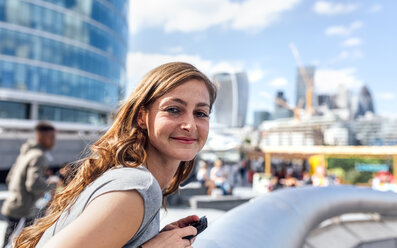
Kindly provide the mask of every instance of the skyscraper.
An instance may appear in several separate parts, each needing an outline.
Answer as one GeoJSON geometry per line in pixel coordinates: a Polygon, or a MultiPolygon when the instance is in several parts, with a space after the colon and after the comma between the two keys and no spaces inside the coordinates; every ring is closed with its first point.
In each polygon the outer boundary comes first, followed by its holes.
{"type": "Polygon", "coordinates": [[[374,106],[371,94],[369,91],[369,90],[365,85],[361,88],[358,99],[358,104],[356,112],[354,116],[356,118],[360,116],[364,116],[367,112],[374,113],[375,113],[374,106]]]}
{"type": "Polygon", "coordinates": [[[306,84],[312,84],[312,105],[313,107],[317,106],[317,98],[314,92],[314,83],[315,67],[309,66],[303,68],[305,72],[306,76],[304,76],[299,68],[297,70],[297,76],[296,97],[296,107],[302,99],[303,102],[303,107],[306,107],[306,84]]]}
{"type": "Polygon", "coordinates": [[[271,118],[271,113],[267,111],[262,110],[258,110],[254,112],[254,126],[257,127],[264,121],[272,119],[271,118]]]}
{"type": "Polygon", "coordinates": [[[320,94],[322,95],[318,95],[318,105],[321,106],[325,106],[329,109],[335,108],[334,107],[332,103],[331,95],[325,94],[320,94]]]}
{"type": "Polygon", "coordinates": [[[80,123],[94,125],[105,125],[120,98],[120,93],[125,85],[125,69],[128,31],[127,20],[128,0],[10,0],[0,0],[0,118],[28,121],[43,120],[72,123],[80,123]]]}
{"type": "Polygon", "coordinates": [[[245,124],[247,112],[248,104],[248,79],[246,73],[242,72],[240,73],[231,74],[229,73],[219,73],[214,75],[214,82],[218,88],[218,95],[214,105],[215,118],[216,122],[224,125],[228,127],[243,127],[245,124]]]}

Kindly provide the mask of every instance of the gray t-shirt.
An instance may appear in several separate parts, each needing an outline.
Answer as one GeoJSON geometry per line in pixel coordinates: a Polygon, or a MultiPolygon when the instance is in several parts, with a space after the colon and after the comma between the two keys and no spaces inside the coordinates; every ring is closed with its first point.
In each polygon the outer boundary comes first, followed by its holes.
{"type": "Polygon", "coordinates": [[[143,166],[136,168],[117,168],[108,170],[84,189],[70,209],[69,211],[64,211],[58,221],[45,231],[42,237],[36,247],[41,248],[53,236],[76,219],[83,211],[93,199],[103,194],[115,191],[135,190],[143,197],[145,210],[143,222],[137,232],[122,248],[129,248],[136,247],[151,239],[159,233],[159,211],[162,201],[162,192],[158,183],[151,173],[143,166]]]}

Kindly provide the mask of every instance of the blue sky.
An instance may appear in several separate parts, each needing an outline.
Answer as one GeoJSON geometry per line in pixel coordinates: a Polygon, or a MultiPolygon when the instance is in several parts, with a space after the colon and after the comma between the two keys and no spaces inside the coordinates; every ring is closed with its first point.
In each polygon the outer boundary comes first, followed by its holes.
{"type": "Polygon", "coordinates": [[[185,61],[193,64],[209,76],[217,72],[231,72],[246,71],[250,80],[250,93],[248,122],[252,122],[252,111],[263,110],[273,111],[273,101],[277,90],[284,90],[289,103],[294,106],[295,100],[297,63],[289,45],[294,44],[298,51],[303,65],[316,65],[315,89],[317,93],[335,93],[340,84],[349,89],[356,95],[360,87],[364,84],[368,86],[374,98],[375,110],[382,115],[397,115],[396,103],[397,97],[397,1],[393,0],[320,1],[298,0],[175,0],[130,0],[130,38],[127,70],[129,85],[126,92],[130,92],[143,75],[155,66],[171,61],[185,61]]]}

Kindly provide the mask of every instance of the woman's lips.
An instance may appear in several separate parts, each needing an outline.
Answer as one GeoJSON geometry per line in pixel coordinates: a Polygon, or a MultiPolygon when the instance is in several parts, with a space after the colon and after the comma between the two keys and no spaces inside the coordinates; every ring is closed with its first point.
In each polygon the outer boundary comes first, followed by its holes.
{"type": "Polygon", "coordinates": [[[171,137],[172,139],[177,141],[183,144],[190,144],[194,143],[197,139],[185,137],[171,137]]]}

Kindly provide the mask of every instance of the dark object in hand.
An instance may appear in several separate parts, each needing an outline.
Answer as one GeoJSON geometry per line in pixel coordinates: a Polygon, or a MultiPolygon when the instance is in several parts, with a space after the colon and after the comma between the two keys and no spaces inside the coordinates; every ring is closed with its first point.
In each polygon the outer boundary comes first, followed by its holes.
{"type": "Polygon", "coordinates": [[[197,230],[197,234],[195,235],[190,235],[182,238],[185,239],[189,239],[189,240],[193,238],[199,234],[206,229],[208,225],[207,224],[207,219],[204,215],[203,217],[201,217],[199,221],[189,224],[189,226],[192,226],[196,228],[197,230]]]}

